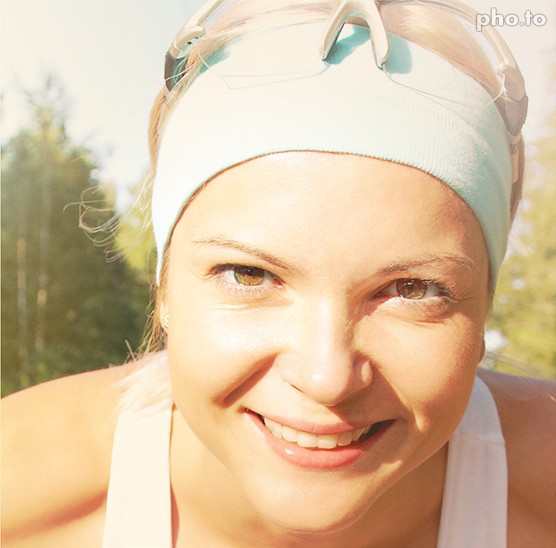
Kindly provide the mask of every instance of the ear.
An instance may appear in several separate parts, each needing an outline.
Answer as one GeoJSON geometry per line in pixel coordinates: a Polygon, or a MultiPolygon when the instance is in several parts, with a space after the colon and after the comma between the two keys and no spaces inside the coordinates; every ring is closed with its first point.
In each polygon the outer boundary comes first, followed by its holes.
{"type": "Polygon", "coordinates": [[[164,331],[167,332],[169,325],[169,314],[167,305],[165,301],[163,301],[160,305],[158,313],[158,320],[164,331]]]}
{"type": "Polygon", "coordinates": [[[482,362],[485,356],[486,352],[486,346],[484,336],[483,334],[482,345],[480,362],[482,362]]]}

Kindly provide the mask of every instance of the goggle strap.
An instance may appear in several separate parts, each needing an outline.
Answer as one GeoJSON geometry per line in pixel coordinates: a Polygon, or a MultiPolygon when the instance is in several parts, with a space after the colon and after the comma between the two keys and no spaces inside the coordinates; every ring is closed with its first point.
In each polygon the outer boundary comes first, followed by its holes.
{"type": "Polygon", "coordinates": [[[518,136],[513,136],[513,141],[511,155],[512,181],[512,195],[514,192],[514,190],[521,177],[520,176],[520,144],[522,139],[521,132],[518,136]]]}
{"type": "Polygon", "coordinates": [[[167,88],[170,92],[181,78],[181,75],[175,72],[183,60],[184,67],[188,56],[200,37],[204,35],[206,31],[203,25],[210,16],[214,14],[217,10],[226,0],[213,0],[212,2],[202,5],[182,27],[172,42],[166,54],[165,61],[165,80],[167,88]]]}
{"type": "Polygon", "coordinates": [[[220,6],[228,0],[212,0],[214,1],[205,4],[199,8],[187,22],[184,26],[184,28],[198,26],[202,26],[210,16],[214,14],[220,6]]]}

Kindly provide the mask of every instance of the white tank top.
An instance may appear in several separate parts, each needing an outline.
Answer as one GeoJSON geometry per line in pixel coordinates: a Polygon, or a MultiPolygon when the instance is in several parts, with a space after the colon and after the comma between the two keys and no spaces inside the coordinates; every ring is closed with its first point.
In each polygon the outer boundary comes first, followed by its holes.
{"type": "MultiPolygon", "coordinates": [[[[449,443],[447,470],[437,548],[506,548],[507,492],[507,468],[505,446],[497,411],[493,398],[485,384],[477,377],[468,407],[462,420],[449,443]]],[[[103,548],[172,548],[171,499],[169,461],[169,445],[172,407],[170,403],[164,402],[142,414],[124,415],[120,417],[116,428],[107,503],[103,548]]]]}

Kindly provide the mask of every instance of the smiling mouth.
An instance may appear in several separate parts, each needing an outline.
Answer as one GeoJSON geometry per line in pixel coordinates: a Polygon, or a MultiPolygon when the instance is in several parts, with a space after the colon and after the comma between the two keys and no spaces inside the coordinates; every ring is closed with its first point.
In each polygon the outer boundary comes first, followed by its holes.
{"type": "Polygon", "coordinates": [[[298,445],[304,448],[327,449],[329,450],[338,447],[345,447],[362,443],[377,433],[391,421],[381,421],[365,427],[337,434],[314,434],[298,430],[288,426],[279,423],[265,417],[259,416],[269,432],[275,437],[298,445]]]}

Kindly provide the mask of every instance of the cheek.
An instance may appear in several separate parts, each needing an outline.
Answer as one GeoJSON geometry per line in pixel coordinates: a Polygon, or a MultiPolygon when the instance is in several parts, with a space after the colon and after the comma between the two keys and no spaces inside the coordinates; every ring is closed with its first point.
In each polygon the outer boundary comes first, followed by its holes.
{"type": "Polygon", "coordinates": [[[416,429],[421,432],[435,430],[439,435],[443,432],[450,434],[463,414],[472,388],[478,364],[482,356],[482,323],[477,319],[461,314],[453,317],[445,322],[427,325],[383,321],[372,336],[374,349],[372,357],[376,375],[381,377],[407,410],[416,429]]]}
{"type": "Polygon", "coordinates": [[[188,387],[195,386],[195,396],[203,396],[219,407],[234,404],[236,391],[245,387],[250,380],[254,380],[270,367],[274,357],[279,351],[280,341],[284,339],[286,327],[279,315],[266,311],[261,312],[229,309],[213,305],[202,299],[187,299],[188,304],[171,313],[172,320],[168,338],[168,346],[175,399],[179,399],[182,393],[191,391],[188,387]]]}

